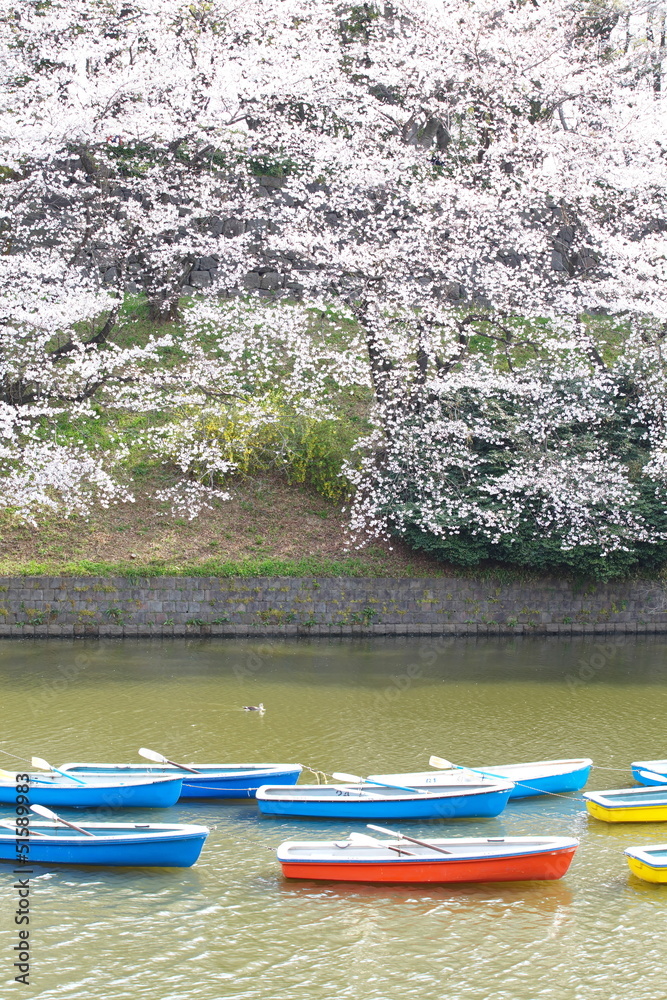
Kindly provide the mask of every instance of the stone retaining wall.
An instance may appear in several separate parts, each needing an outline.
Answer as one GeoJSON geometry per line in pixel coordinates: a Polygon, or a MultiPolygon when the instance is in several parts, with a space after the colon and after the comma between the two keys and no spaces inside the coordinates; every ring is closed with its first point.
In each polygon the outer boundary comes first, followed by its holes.
{"type": "Polygon", "coordinates": [[[667,632],[667,588],[649,581],[578,588],[568,582],[555,580],[532,584],[481,582],[462,577],[411,579],[375,578],[158,578],[26,577],[0,579],[0,636],[55,636],[94,635],[117,636],[207,634],[223,636],[278,634],[283,635],[514,634],[614,632],[629,633],[667,632]]]}

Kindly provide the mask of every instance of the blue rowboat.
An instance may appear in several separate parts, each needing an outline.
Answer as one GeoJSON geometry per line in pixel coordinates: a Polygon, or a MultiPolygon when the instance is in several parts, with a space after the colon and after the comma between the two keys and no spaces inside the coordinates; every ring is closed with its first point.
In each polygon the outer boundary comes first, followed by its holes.
{"type": "Polygon", "coordinates": [[[473,770],[459,769],[379,775],[370,775],[368,779],[406,784],[416,787],[428,788],[457,781],[464,783],[478,782],[482,773],[491,779],[504,779],[515,783],[509,796],[510,800],[552,793],[560,794],[579,790],[585,786],[593,763],[590,758],[578,758],[482,767],[473,770]]]}
{"type": "Polygon", "coordinates": [[[632,763],[631,766],[633,778],[639,783],[643,785],[652,785],[667,784],[667,760],[661,758],[660,760],[638,761],[632,763]],[[657,777],[653,779],[641,774],[642,771],[654,772],[663,779],[661,780],[657,777]]]}
{"type": "Polygon", "coordinates": [[[300,764],[265,763],[257,764],[211,764],[195,765],[198,774],[171,765],[86,763],[66,763],[59,770],[86,777],[94,775],[117,776],[177,776],[182,779],[181,798],[253,798],[259,786],[272,782],[288,785],[296,784],[302,769],[300,764]]]}
{"type": "Polygon", "coordinates": [[[12,805],[17,803],[17,796],[26,794],[29,803],[51,807],[94,808],[167,807],[176,803],[181,793],[182,781],[180,775],[172,777],[142,775],[130,776],[92,775],[86,778],[84,784],[59,774],[31,773],[28,792],[16,791],[25,786],[15,781],[0,780],[0,803],[12,805]]]}
{"type": "MultiPolygon", "coordinates": [[[[197,860],[209,831],[206,827],[181,824],[86,823],[85,828],[94,836],[89,836],[53,822],[30,822],[30,835],[23,843],[27,843],[28,851],[21,850],[21,857],[31,865],[56,863],[84,865],[162,867],[191,867],[197,860]]],[[[17,834],[24,837],[24,831],[7,830],[3,823],[0,827],[0,861],[10,861],[16,865],[17,853],[17,834]]]]}
{"type": "Polygon", "coordinates": [[[365,784],[300,785],[293,788],[288,786],[266,785],[257,790],[257,801],[260,811],[266,815],[310,818],[351,819],[444,819],[482,817],[494,817],[500,814],[508,800],[513,783],[483,782],[473,785],[451,785],[435,789],[430,787],[427,793],[411,792],[403,789],[374,786],[372,790],[365,784]]]}

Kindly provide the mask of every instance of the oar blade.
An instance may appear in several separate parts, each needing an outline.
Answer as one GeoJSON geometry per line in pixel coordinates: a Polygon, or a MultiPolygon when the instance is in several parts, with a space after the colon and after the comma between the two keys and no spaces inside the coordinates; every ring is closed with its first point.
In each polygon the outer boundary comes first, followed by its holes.
{"type": "Polygon", "coordinates": [[[188,765],[181,764],[147,748],[140,748],[138,752],[141,756],[158,763],[166,764],[172,766],[181,770],[185,770],[191,773],[197,774],[201,773],[199,770],[188,765]]]}
{"type": "Polygon", "coordinates": [[[32,756],[31,761],[32,766],[58,774],[67,779],[81,785],[85,785],[85,780],[78,777],[76,775],[65,772],[51,765],[45,760],[41,758],[32,756]]]}
{"type": "Polygon", "coordinates": [[[642,770],[638,772],[640,776],[653,781],[658,781],[662,784],[667,784],[667,775],[661,774],[652,771],[642,770]]]}
{"type": "Polygon", "coordinates": [[[367,827],[375,831],[383,833],[434,851],[440,854],[446,855],[450,855],[452,852],[435,844],[402,834],[401,833],[371,824],[367,824],[367,827]]]}
{"type": "Polygon", "coordinates": [[[95,834],[65,819],[46,807],[39,805],[30,805],[32,811],[56,823],[60,823],[73,829],[80,833],[90,837],[95,837],[95,834]]]}
{"type": "Polygon", "coordinates": [[[37,814],[43,817],[51,820],[57,822],[59,821],[59,817],[56,813],[44,806],[38,804],[34,804],[30,806],[31,810],[37,814]]]}
{"type": "Polygon", "coordinates": [[[138,754],[146,759],[153,761],[153,762],[166,764],[168,762],[166,757],[158,753],[147,748],[139,748],[138,754]]]}
{"type": "Polygon", "coordinates": [[[388,844],[387,842],[378,840],[365,834],[351,832],[348,838],[349,842],[361,846],[371,846],[395,852],[400,855],[404,855],[408,857],[415,857],[414,853],[406,850],[403,848],[388,844]]]}
{"type": "Polygon", "coordinates": [[[374,846],[382,846],[380,841],[374,838],[364,834],[355,832],[351,832],[348,836],[348,840],[352,843],[356,843],[361,845],[374,846]]]}
{"type": "Polygon", "coordinates": [[[451,762],[445,759],[435,755],[432,755],[429,759],[429,766],[438,768],[443,769],[456,769],[457,766],[451,762]]]}
{"type": "Polygon", "coordinates": [[[344,773],[338,772],[333,772],[332,777],[337,780],[356,783],[365,781],[362,777],[344,773]]]}

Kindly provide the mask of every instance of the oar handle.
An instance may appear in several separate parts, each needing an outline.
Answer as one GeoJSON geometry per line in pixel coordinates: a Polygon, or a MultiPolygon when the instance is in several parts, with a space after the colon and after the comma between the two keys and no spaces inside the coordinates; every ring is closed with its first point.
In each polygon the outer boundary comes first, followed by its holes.
{"type": "Polygon", "coordinates": [[[338,780],[357,783],[368,783],[382,787],[390,788],[394,788],[416,794],[428,794],[427,790],[406,786],[373,780],[355,775],[338,772],[333,772],[332,777],[338,780]]]}
{"type": "Polygon", "coordinates": [[[392,784],[385,782],[381,782],[367,778],[362,781],[371,784],[389,788],[394,788],[413,793],[428,795],[428,790],[405,786],[396,784],[392,784]]]}
{"type": "Polygon", "coordinates": [[[482,770],[456,764],[452,762],[436,756],[432,755],[429,761],[430,764],[441,769],[455,769],[479,774],[485,777],[492,777],[504,781],[511,780],[506,777],[487,770],[482,770]]]}
{"type": "Polygon", "coordinates": [[[365,844],[383,848],[405,856],[412,857],[416,856],[414,853],[378,840],[374,838],[361,834],[352,833],[349,836],[350,843],[355,843],[362,846],[365,844]]]}
{"type": "MultiPolygon", "coordinates": [[[[27,827],[23,829],[25,829],[30,836],[43,837],[48,836],[45,834],[35,830],[31,827],[27,827]]],[[[15,830],[15,827],[11,826],[9,822],[2,821],[0,823],[0,827],[10,830],[15,830]]]]}
{"type": "Polygon", "coordinates": [[[445,855],[450,855],[452,852],[437,846],[431,843],[427,842],[393,831],[370,824],[367,824],[368,828],[381,832],[432,850],[445,855]]]}
{"type": "Polygon", "coordinates": [[[193,773],[198,774],[202,773],[201,771],[192,767],[177,763],[171,760],[166,759],[166,763],[170,764],[180,769],[193,773]]]}

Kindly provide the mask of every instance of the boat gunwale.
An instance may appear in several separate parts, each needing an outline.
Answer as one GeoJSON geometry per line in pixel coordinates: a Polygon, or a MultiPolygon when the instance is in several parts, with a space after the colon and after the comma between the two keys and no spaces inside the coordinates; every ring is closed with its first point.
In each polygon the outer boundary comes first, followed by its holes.
{"type": "MultiPolygon", "coordinates": [[[[139,842],[164,843],[201,837],[207,838],[211,828],[194,824],[111,824],[114,830],[122,830],[117,834],[110,832],[89,837],[77,831],[63,828],[63,834],[58,836],[46,833],[46,829],[52,829],[58,824],[50,823],[31,823],[29,828],[39,833],[44,833],[44,837],[39,837],[39,844],[62,845],[70,841],[88,846],[133,844],[139,842]]],[[[16,832],[8,828],[6,834],[0,827],[0,844],[17,841],[16,832]]],[[[84,828],[92,831],[108,829],[110,824],[98,823],[86,823],[84,828]]]]}
{"type": "Polygon", "coordinates": [[[663,785],[642,785],[630,788],[586,792],[581,794],[584,799],[608,809],[635,808],[641,808],[653,806],[667,806],[667,783],[663,785]],[[607,797],[611,795],[620,795],[622,794],[631,796],[629,800],[621,801],[607,797]],[[658,796],[652,800],[651,796],[658,796]]]}
{"type": "MultiPolygon", "coordinates": [[[[314,784],[290,785],[262,785],[256,791],[256,798],[262,801],[283,801],[288,800],[307,803],[345,801],[366,801],[369,796],[378,801],[404,802],[421,801],[498,793],[503,793],[514,788],[514,782],[497,782],[479,787],[471,787],[464,784],[443,787],[440,791],[430,790],[439,787],[434,785],[427,791],[411,793],[396,789],[397,794],[385,794],[380,786],[374,786],[372,791],[366,783],[318,785],[314,784]],[[305,794],[306,790],[321,791],[332,790],[320,796],[305,794]],[[268,794],[267,790],[285,791],[285,795],[268,794]],[[343,788],[356,792],[356,796],[342,793],[343,788]]],[[[392,793],[395,789],[387,789],[392,793]]]]}
{"type": "MultiPolygon", "coordinates": [[[[93,772],[91,773],[95,776],[109,779],[105,781],[92,781],[81,784],[75,778],[71,778],[69,783],[65,784],[66,779],[62,775],[36,772],[26,772],[29,776],[28,784],[52,788],[64,788],[68,790],[123,787],[140,787],[149,786],[182,780],[181,774],[140,774],[135,777],[128,776],[128,780],[120,780],[112,774],[104,775],[93,772]],[[31,775],[37,775],[36,779],[31,775]]],[[[16,782],[0,778],[0,788],[6,788],[15,789],[16,782]]]]}
{"type": "Polygon", "coordinates": [[[658,870],[667,870],[667,844],[655,844],[657,845],[630,846],[624,850],[624,855],[632,858],[658,870]],[[664,861],[660,864],[649,852],[658,850],[665,851],[665,856],[664,861]]]}
{"type": "Polygon", "coordinates": [[[112,764],[97,762],[67,762],[60,767],[61,771],[75,774],[96,774],[113,776],[114,771],[147,774],[162,778],[178,777],[185,775],[188,783],[198,779],[219,777],[230,778],[268,775],[278,772],[303,772],[303,765],[296,763],[223,765],[211,764],[196,765],[197,771],[193,772],[184,767],[166,764],[112,764]],[[100,768],[103,770],[74,770],[77,768],[100,768]]]}
{"type": "Polygon", "coordinates": [[[276,848],[277,859],[282,863],[319,864],[369,864],[386,865],[447,864],[463,862],[511,860],[517,858],[556,854],[577,849],[581,842],[576,838],[561,837],[541,838],[439,838],[431,840],[434,847],[452,848],[452,853],[445,855],[433,850],[431,854],[408,855],[389,855],[389,850],[394,847],[414,852],[414,844],[402,839],[378,841],[377,845],[357,845],[357,850],[379,851],[383,849],[388,852],[379,857],[360,857],[352,853],[340,857],[324,856],[320,858],[288,856],[288,852],[296,848],[301,850],[334,849],[344,850],[337,841],[285,841],[276,848]],[[488,844],[490,851],[494,844],[499,848],[501,841],[511,849],[506,852],[496,853],[465,853],[465,844],[481,848],[488,844]]]}

